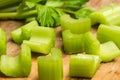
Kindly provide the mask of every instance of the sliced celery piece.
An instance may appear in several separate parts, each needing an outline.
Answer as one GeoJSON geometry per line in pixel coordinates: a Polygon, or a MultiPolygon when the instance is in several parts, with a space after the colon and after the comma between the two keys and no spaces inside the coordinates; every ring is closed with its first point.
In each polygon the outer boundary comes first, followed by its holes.
{"type": "Polygon", "coordinates": [[[36,27],[38,28],[34,28],[31,33],[31,37],[30,40],[26,40],[22,42],[26,44],[31,48],[31,50],[34,52],[46,54],[48,54],[53,46],[55,45],[55,40],[56,36],[55,33],[55,29],[54,28],[44,27],[36,27]]]}
{"type": "Polygon", "coordinates": [[[51,50],[51,55],[49,56],[41,56],[37,58],[38,64],[38,73],[39,79],[37,80],[63,80],[63,69],[62,56],[62,52],[59,50],[61,49],[53,48],[51,50]]]}
{"type": "Polygon", "coordinates": [[[85,52],[89,54],[95,54],[93,55],[97,54],[95,55],[99,54],[100,47],[100,43],[97,39],[91,32],[88,32],[84,34],[84,42],[85,48],[85,52]]]}
{"type": "Polygon", "coordinates": [[[113,41],[120,49],[120,36],[119,38],[120,34],[120,27],[116,26],[110,26],[102,24],[101,24],[98,29],[97,33],[97,37],[100,42],[103,43],[109,41],[113,41]]]}
{"type": "Polygon", "coordinates": [[[84,33],[88,31],[90,31],[91,27],[91,20],[88,18],[84,18],[77,20],[79,19],[74,19],[68,15],[63,15],[62,17],[61,15],[61,19],[60,17],[62,31],[67,30],[65,29],[69,29],[72,33],[84,33]]]}
{"type": "Polygon", "coordinates": [[[111,4],[111,5],[104,7],[101,9],[97,11],[92,13],[90,17],[91,17],[92,23],[93,24],[100,23],[110,25],[112,25],[110,24],[120,26],[120,19],[119,21],[120,17],[120,6],[119,5],[111,4]]]}
{"type": "Polygon", "coordinates": [[[1,72],[5,74],[6,76],[17,77],[23,77],[28,76],[31,70],[31,63],[32,65],[31,56],[31,52],[29,47],[23,44],[22,44],[21,48],[21,52],[18,56],[12,57],[13,56],[3,55],[1,56],[0,67],[1,72]]]}
{"type": "Polygon", "coordinates": [[[97,69],[98,68],[101,61],[102,60],[98,57],[100,56],[92,55],[79,54],[77,55],[71,55],[70,58],[70,63],[69,64],[70,68],[69,66],[70,76],[73,77],[84,77],[91,78],[95,73],[97,69]]]}
{"type": "Polygon", "coordinates": [[[0,27],[0,55],[6,54],[7,43],[7,39],[6,34],[0,27]]]}
{"type": "Polygon", "coordinates": [[[111,61],[117,57],[120,56],[120,52],[119,48],[115,45],[115,43],[111,41],[109,41],[100,45],[100,51],[99,55],[101,58],[103,62],[107,62],[111,61]]]}
{"type": "Polygon", "coordinates": [[[26,40],[27,38],[27,41],[30,37],[32,28],[39,26],[38,25],[37,21],[31,21],[31,22],[25,25],[24,25],[17,29],[11,32],[11,34],[12,38],[15,43],[21,44],[24,39],[26,40]]]}
{"type": "Polygon", "coordinates": [[[77,34],[73,33],[69,30],[65,30],[62,32],[63,42],[64,51],[69,54],[74,53],[83,52],[84,50],[84,45],[83,34],[77,34]]]}

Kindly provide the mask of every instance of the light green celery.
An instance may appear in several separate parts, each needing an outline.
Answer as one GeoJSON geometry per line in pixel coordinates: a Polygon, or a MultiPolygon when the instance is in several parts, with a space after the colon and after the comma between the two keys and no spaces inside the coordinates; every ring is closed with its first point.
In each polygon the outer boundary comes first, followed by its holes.
{"type": "Polygon", "coordinates": [[[63,68],[62,57],[62,53],[59,49],[55,48],[52,48],[51,51],[51,55],[49,56],[41,56],[37,58],[38,64],[38,73],[39,79],[37,80],[63,80],[63,68]]]}
{"type": "Polygon", "coordinates": [[[93,24],[100,23],[110,25],[115,25],[120,26],[120,19],[119,21],[120,17],[120,14],[119,16],[120,12],[120,6],[119,5],[111,4],[111,5],[104,7],[101,9],[97,11],[92,13],[90,17],[91,17],[92,23],[93,24]]]}
{"type": "Polygon", "coordinates": [[[100,42],[103,43],[109,41],[113,41],[120,49],[120,36],[119,38],[120,34],[120,27],[116,26],[110,26],[102,24],[101,24],[98,29],[97,33],[97,37],[100,42]]]}
{"type": "Polygon", "coordinates": [[[84,33],[88,31],[90,31],[91,27],[91,20],[88,18],[84,18],[77,20],[79,19],[75,19],[71,17],[68,15],[63,15],[63,17],[62,15],[60,19],[61,25],[62,31],[63,31],[67,29],[68,29],[73,33],[79,33],[77,34],[81,33],[84,33]]]}
{"type": "Polygon", "coordinates": [[[88,32],[84,34],[84,40],[85,52],[88,54],[95,54],[93,55],[99,54],[100,47],[100,43],[97,39],[91,32],[88,32]]]}
{"type": "Polygon", "coordinates": [[[120,51],[118,47],[116,46],[114,42],[110,41],[107,42],[100,45],[100,51],[99,55],[101,58],[103,62],[109,62],[116,58],[116,57],[120,56],[120,51]]]}
{"type": "Polygon", "coordinates": [[[16,77],[24,77],[29,75],[31,70],[32,61],[31,60],[31,52],[29,47],[24,44],[22,44],[21,47],[21,51],[19,55],[14,57],[6,55],[3,55],[1,56],[0,67],[1,72],[7,76],[16,77]]]}
{"type": "Polygon", "coordinates": [[[64,30],[62,33],[63,43],[64,51],[69,54],[81,52],[85,51],[84,50],[84,43],[83,34],[77,34],[73,33],[69,30],[64,30]]]}
{"type": "Polygon", "coordinates": [[[89,78],[93,77],[95,73],[98,68],[101,61],[102,60],[98,57],[100,56],[92,55],[79,54],[77,55],[71,55],[70,58],[70,63],[69,64],[70,68],[69,66],[70,76],[73,77],[85,77],[89,78]]]}
{"type": "Polygon", "coordinates": [[[22,42],[26,44],[31,48],[31,50],[34,52],[46,54],[48,54],[53,46],[55,45],[55,37],[56,39],[55,33],[55,29],[54,28],[44,27],[38,27],[33,29],[32,28],[31,36],[30,40],[26,40],[22,42]]]}
{"type": "Polygon", "coordinates": [[[39,26],[38,25],[37,21],[31,21],[30,23],[26,24],[15,30],[11,32],[11,36],[14,42],[20,44],[21,44],[24,39],[25,39],[25,40],[30,38],[32,28],[39,26]]]}
{"type": "Polygon", "coordinates": [[[6,54],[7,43],[7,39],[6,34],[0,27],[0,55],[6,54]]]}

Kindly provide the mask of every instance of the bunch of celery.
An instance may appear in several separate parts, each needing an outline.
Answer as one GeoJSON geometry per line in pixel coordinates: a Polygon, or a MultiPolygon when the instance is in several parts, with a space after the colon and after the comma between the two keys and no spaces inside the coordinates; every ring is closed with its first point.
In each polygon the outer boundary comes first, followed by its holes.
{"type": "Polygon", "coordinates": [[[41,26],[45,26],[52,27],[60,25],[59,19],[62,14],[66,13],[70,13],[76,11],[82,7],[83,7],[86,2],[88,2],[88,0],[66,0],[68,1],[60,0],[12,0],[14,1],[9,0],[5,1],[1,0],[1,3],[0,8],[3,8],[0,11],[0,19],[33,19],[31,20],[36,19],[38,21],[41,26]],[[4,4],[6,5],[3,5],[4,4]]]}

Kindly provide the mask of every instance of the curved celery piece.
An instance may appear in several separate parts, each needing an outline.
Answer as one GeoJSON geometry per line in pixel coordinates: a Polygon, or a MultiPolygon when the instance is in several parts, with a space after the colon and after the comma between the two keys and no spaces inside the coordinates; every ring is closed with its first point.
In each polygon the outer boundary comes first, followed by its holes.
{"type": "Polygon", "coordinates": [[[7,43],[7,39],[6,34],[0,27],[0,55],[6,54],[7,43]]]}
{"type": "Polygon", "coordinates": [[[93,55],[97,54],[95,55],[99,54],[100,47],[100,43],[97,39],[91,32],[88,32],[84,34],[84,40],[85,52],[89,54],[95,54],[93,55]]]}
{"type": "Polygon", "coordinates": [[[97,34],[97,39],[102,43],[109,41],[113,41],[120,49],[120,36],[119,38],[120,34],[120,27],[116,26],[110,26],[102,24],[101,24],[98,29],[97,34]]]}
{"type": "Polygon", "coordinates": [[[81,33],[84,33],[88,31],[90,31],[91,27],[91,20],[88,18],[83,18],[79,20],[78,19],[74,19],[68,15],[63,15],[62,17],[61,15],[61,19],[60,17],[62,31],[67,30],[65,29],[69,29],[72,33],[79,33],[77,34],[81,33]]]}
{"type": "Polygon", "coordinates": [[[78,19],[86,18],[90,18],[91,13],[95,12],[96,11],[92,8],[84,7],[85,8],[80,8],[79,10],[75,12],[75,17],[78,19]]]}
{"type": "Polygon", "coordinates": [[[25,25],[24,25],[17,29],[11,32],[11,36],[14,42],[20,44],[24,41],[22,40],[28,40],[30,37],[32,28],[39,26],[38,25],[37,21],[31,21],[31,22],[25,25]]]}
{"type": "Polygon", "coordinates": [[[38,73],[39,79],[37,80],[63,80],[63,69],[62,56],[62,52],[59,50],[61,49],[53,48],[51,50],[51,55],[49,56],[41,56],[37,58],[38,64],[38,73]]]}
{"type": "Polygon", "coordinates": [[[99,55],[101,58],[103,62],[109,62],[116,58],[116,57],[120,56],[120,51],[118,47],[116,46],[114,42],[110,41],[107,42],[100,45],[100,51],[99,55]]]}
{"type": "Polygon", "coordinates": [[[120,26],[120,19],[119,21],[120,17],[120,6],[119,5],[111,4],[108,6],[104,7],[101,9],[97,11],[92,13],[90,17],[91,17],[92,23],[93,24],[100,23],[110,25],[115,25],[120,26]]]}
{"type": "Polygon", "coordinates": [[[77,34],[73,33],[69,30],[65,30],[62,32],[63,42],[64,51],[69,54],[74,53],[83,52],[84,50],[84,43],[83,34],[77,34]]]}
{"type": "Polygon", "coordinates": [[[21,46],[21,51],[19,55],[14,57],[6,55],[3,55],[1,56],[0,67],[1,72],[5,74],[6,76],[17,77],[23,77],[28,76],[31,70],[32,61],[31,60],[31,52],[29,47],[23,44],[21,46]]]}
{"type": "Polygon", "coordinates": [[[102,60],[98,57],[100,56],[92,55],[79,54],[77,55],[71,55],[70,57],[70,61],[69,65],[70,67],[69,66],[70,76],[73,77],[85,77],[89,78],[93,77],[93,76],[95,73],[97,69],[98,68],[101,61],[102,60]]]}
{"type": "Polygon", "coordinates": [[[44,27],[36,27],[38,28],[34,28],[31,33],[31,37],[30,40],[24,40],[23,43],[27,44],[31,49],[31,51],[44,54],[48,54],[53,46],[55,45],[55,40],[56,36],[55,33],[55,29],[54,28],[44,27]]]}

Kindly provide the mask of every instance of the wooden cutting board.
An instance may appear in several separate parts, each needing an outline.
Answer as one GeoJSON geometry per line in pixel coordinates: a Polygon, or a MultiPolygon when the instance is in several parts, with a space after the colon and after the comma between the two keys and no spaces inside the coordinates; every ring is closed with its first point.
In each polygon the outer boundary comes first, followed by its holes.
{"type": "MultiPolygon", "coordinates": [[[[69,75],[69,55],[67,55],[63,53],[63,65],[64,79],[62,80],[120,80],[120,57],[116,58],[114,61],[107,63],[101,63],[101,64],[94,76],[90,79],[82,78],[70,78],[69,75]]],[[[7,54],[13,56],[15,56],[19,54],[20,50],[20,49],[19,45],[15,44],[12,40],[10,34],[11,31],[19,27],[25,23],[18,21],[0,21],[0,28],[4,29],[7,35],[7,54]]],[[[5,76],[4,74],[0,73],[0,80],[38,80],[37,64],[36,58],[41,55],[39,54],[32,53],[32,67],[31,72],[29,76],[24,78],[14,78],[5,76]]],[[[119,0],[90,0],[88,4],[86,4],[90,7],[93,7],[98,9],[99,8],[112,2],[120,2],[119,0]]],[[[54,45],[62,50],[62,44],[61,33],[61,29],[62,28],[58,27],[56,29],[57,38],[56,39],[56,45],[54,45]]]]}

